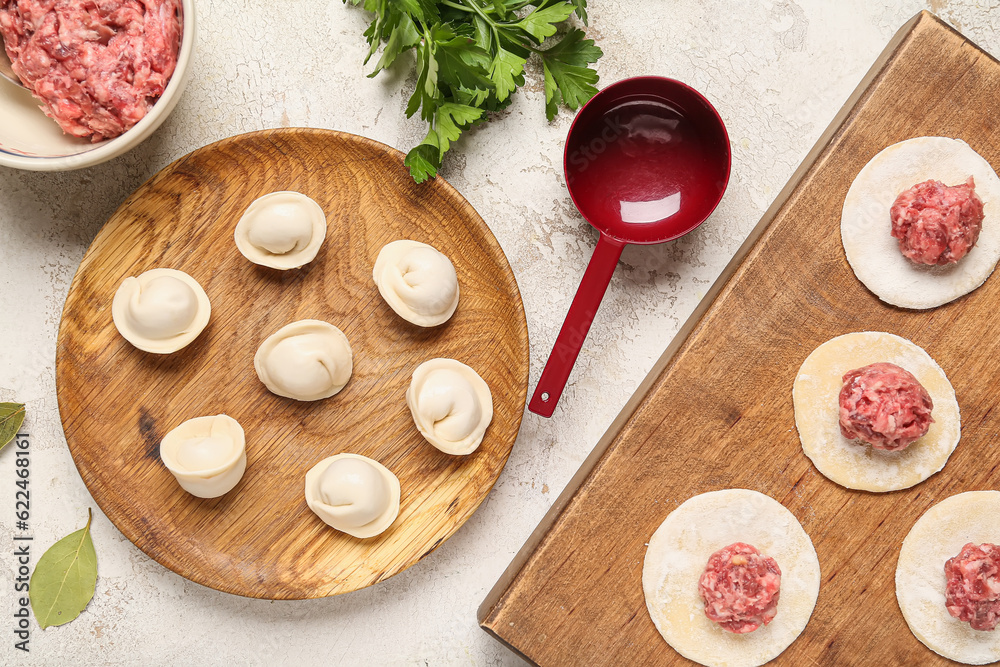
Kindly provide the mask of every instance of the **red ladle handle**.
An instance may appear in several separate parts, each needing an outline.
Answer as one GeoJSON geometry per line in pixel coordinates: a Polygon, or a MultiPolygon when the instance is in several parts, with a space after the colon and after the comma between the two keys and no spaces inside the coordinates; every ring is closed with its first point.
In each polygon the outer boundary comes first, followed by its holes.
{"type": "Polygon", "coordinates": [[[571,372],[624,248],[625,243],[611,238],[602,233],[581,282],[528,407],[530,411],[544,417],[551,417],[571,372]]]}

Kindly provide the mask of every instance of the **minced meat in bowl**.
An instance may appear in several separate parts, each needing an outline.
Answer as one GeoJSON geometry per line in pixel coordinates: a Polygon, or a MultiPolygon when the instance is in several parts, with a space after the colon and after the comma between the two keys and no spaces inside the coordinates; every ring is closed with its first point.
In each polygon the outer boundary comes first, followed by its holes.
{"type": "Polygon", "coordinates": [[[0,0],[0,27],[15,69],[26,85],[35,89],[36,96],[13,84],[0,80],[0,164],[26,169],[59,171],[93,165],[121,154],[147,138],[165,118],[176,104],[186,79],[194,38],[194,0],[0,0]],[[43,102],[44,114],[38,107],[43,102]]]}

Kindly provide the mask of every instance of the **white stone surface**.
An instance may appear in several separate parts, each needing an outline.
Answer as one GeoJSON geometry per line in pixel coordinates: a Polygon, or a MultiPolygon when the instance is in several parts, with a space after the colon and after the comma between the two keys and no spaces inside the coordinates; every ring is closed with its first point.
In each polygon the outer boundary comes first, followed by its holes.
{"type": "MultiPolygon", "coordinates": [[[[244,0],[198,0],[199,37],[192,81],[172,116],[150,140],[123,157],[95,168],[60,175],[0,169],[0,399],[27,402],[31,442],[33,564],[46,546],[84,524],[88,507],[95,507],[93,534],[101,571],[94,600],[79,619],[63,627],[32,630],[29,655],[14,650],[14,451],[0,451],[0,616],[0,664],[145,665],[234,664],[259,665],[518,665],[521,661],[478,627],[475,610],[532,530],[899,26],[921,9],[931,8],[987,50],[1000,55],[1000,13],[997,0],[836,0],[592,0],[590,34],[606,52],[598,68],[604,84],[646,72],[671,76],[692,84],[713,100],[728,125],[733,147],[732,179],[724,200],[709,222],[676,243],[627,249],[553,419],[526,414],[511,459],[486,503],[457,534],[413,568],[379,585],[341,597],[301,602],[273,602],[238,598],[195,585],[153,562],[123,537],[97,509],[74,466],[61,429],[55,395],[54,352],[62,305],[76,267],[103,222],[136,187],[171,161],[206,143],[246,131],[283,126],[331,128],[361,134],[405,150],[424,135],[421,123],[405,119],[402,108],[415,80],[405,66],[371,80],[363,66],[366,13],[335,0],[291,0],[282,4],[244,0]]],[[[531,338],[531,383],[534,387],[597,237],[575,211],[563,184],[560,150],[573,113],[564,110],[553,124],[544,119],[542,88],[536,66],[510,109],[457,144],[443,172],[485,218],[507,254],[522,290],[531,338]]]]}

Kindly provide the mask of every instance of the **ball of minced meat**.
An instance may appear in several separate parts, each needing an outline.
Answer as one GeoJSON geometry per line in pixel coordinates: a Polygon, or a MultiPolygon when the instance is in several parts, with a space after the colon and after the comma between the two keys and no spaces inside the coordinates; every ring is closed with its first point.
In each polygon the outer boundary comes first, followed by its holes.
{"type": "Polygon", "coordinates": [[[861,440],[877,449],[892,451],[902,450],[927,433],[933,420],[931,414],[933,403],[927,391],[911,373],[892,363],[880,362],[850,371],[843,376],[843,383],[839,396],[839,421],[841,432],[845,438],[861,440]]]}
{"type": "Polygon", "coordinates": [[[707,617],[729,632],[740,634],[751,632],[771,621],[776,614],[780,590],[781,571],[774,559],[763,555],[753,545],[737,542],[721,549],[711,555],[704,571],[699,580],[699,591],[704,603],[704,610],[707,617]]]}
{"type": "Polygon", "coordinates": [[[958,555],[948,560],[944,568],[946,580],[946,607],[950,615],[964,622],[969,622],[972,629],[990,631],[994,629],[1000,621],[1000,547],[987,543],[979,545],[968,543],[962,549],[958,555]]]}
{"type": "Polygon", "coordinates": [[[957,262],[969,252],[978,240],[984,216],[982,201],[975,192],[974,179],[970,176],[966,183],[949,187],[939,181],[929,180],[918,184],[900,194],[890,208],[891,235],[898,240],[899,249],[904,256],[915,263],[927,265],[944,265],[957,262]]]}

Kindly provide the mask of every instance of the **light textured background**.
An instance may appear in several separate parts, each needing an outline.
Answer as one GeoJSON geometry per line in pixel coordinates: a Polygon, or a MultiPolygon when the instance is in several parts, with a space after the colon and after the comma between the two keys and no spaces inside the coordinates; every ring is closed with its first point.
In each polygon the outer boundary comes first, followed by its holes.
{"type": "MultiPolygon", "coordinates": [[[[521,661],[477,627],[476,608],[686,318],[900,25],[921,9],[930,8],[987,50],[1000,55],[999,0],[882,1],[854,0],[592,0],[590,36],[606,51],[598,67],[603,84],[637,74],[671,75],[695,86],[714,102],[728,126],[733,146],[732,180],[722,204],[707,223],[677,243],[627,248],[560,404],[551,421],[526,413],[512,456],[495,489],[475,516],[437,551],[409,570],[374,587],[335,598],[296,603],[241,599],[193,584],[148,559],[97,511],[92,531],[101,571],[94,600],[79,619],[63,627],[32,631],[29,656],[13,649],[14,451],[0,452],[0,618],[0,664],[163,665],[215,664],[516,665],[521,661]]],[[[246,131],[283,126],[323,127],[358,133],[405,150],[421,138],[425,129],[402,113],[414,79],[405,67],[369,80],[363,66],[366,13],[335,0],[291,0],[282,4],[244,0],[197,0],[199,29],[192,80],[174,113],[154,136],[129,154],[98,167],[59,175],[0,169],[0,399],[27,402],[31,440],[33,563],[49,544],[84,525],[87,507],[96,507],[72,463],[61,429],[55,395],[54,353],[61,309],[75,269],[97,230],[129,193],[169,162],[204,144],[246,131]]],[[[546,123],[537,67],[509,110],[462,140],[449,155],[444,174],[485,218],[507,254],[523,294],[531,340],[531,383],[534,387],[597,237],[571,206],[561,174],[561,146],[573,114],[564,110],[554,123],[546,123]]]]}

